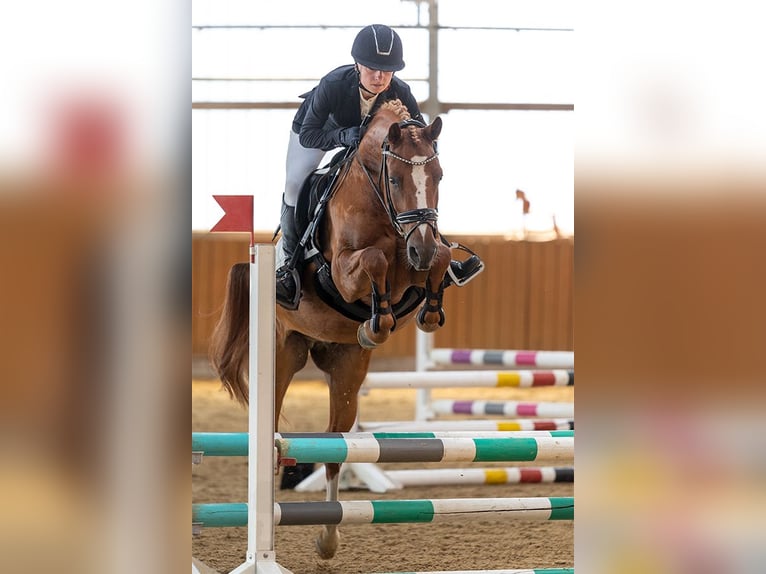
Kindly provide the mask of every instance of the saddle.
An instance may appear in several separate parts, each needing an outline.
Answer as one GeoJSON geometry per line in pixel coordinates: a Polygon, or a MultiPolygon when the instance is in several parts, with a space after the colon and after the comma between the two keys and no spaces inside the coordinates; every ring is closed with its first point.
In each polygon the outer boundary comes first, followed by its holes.
{"type": "Polygon", "coordinates": [[[348,153],[349,159],[351,155],[346,148],[338,151],[326,165],[313,171],[305,180],[300,190],[296,204],[295,215],[296,230],[299,236],[303,237],[310,225],[319,223],[318,218],[323,214],[326,203],[331,195],[331,189],[342,166],[341,164],[348,153]],[[325,199],[321,206],[319,202],[325,199]]]}
{"type": "MultiPolygon", "coordinates": [[[[295,216],[296,230],[301,239],[294,255],[301,260],[314,262],[317,268],[313,275],[315,291],[323,302],[348,318],[361,323],[369,319],[372,312],[371,306],[359,300],[349,303],[343,299],[332,279],[330,263],[324,258],[319,233],[327,204],[335,191],[340,173],[356,153],[356,148],[340,149],[327,164],[312,172],[305,180],[296,203],[295,216]]],[[[391,305],[394,317],[405,315],[415,310],[425,298],[425,288],[411,286],[397,303],[391,305]]]]}

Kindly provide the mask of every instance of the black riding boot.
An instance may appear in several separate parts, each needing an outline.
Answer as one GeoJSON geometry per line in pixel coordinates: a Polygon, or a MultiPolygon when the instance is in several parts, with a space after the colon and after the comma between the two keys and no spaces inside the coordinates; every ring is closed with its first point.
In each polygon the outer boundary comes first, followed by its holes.
{"type": "Polygon", "coordinates": [[[442,283],[442,287],[446,288],[453,284],[462,287],[484,270],[484,264],[478,255],[468,248],[458,243],[448,243],[444,237],[445,243],[449,244],[451,248],[455,248],[470,253],[469,258],[464,261],[452,260],[442,283]]]}
{"type": "Polygon", "coordinates": [[[463,286],[466,284],[482,271],[484,266],[480,258],[476,255],[471,255],[467,260],[463,261],[452,260],[449,268],[443,282],[445,288],[453,284],[459,286],[463,286]]]}
{"type": "Polygon", "coordinates": [[[300,239],[295,228],[295,208],[283,202],[281,215],[282,247],[285,257],[285,263],[276,272],[276,301],[285,308],[293,310],[298,308],[301,293],[300,282],[300,271],[302,267],[299,261],[300,257],[293,257],[300,239]]]}

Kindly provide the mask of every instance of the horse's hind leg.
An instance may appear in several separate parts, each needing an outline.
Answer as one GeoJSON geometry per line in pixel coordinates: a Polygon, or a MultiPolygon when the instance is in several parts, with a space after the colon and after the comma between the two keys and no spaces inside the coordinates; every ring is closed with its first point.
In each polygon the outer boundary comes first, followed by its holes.
{"type": "MultiPolygon", "coordinates": [[[[352,429],[356,419],[358,406],[358,391],[367,374],[371,352],[356,345],[347,345],[334,344],[314,347],[312,351],[312,357],[317,366],[327,374],[330,393],[330,418],[328,428],[328,432],[346,432],[352,429]]],[[[335,555],[340,539],[337,525],[325,525],[316,541],[316,548],[320,558],[329,559],[335,555]]],[[[340,464],[329,463],[325,465],[326,473],[326,501],[338,501],[340,464]]]]}
{"type": "MultiPolygon", "coordinates": [[[[305,366],[308,358],[308,342],[305,337],[295,332],[287,334],[278,321],[276,333],[275,398],[275,431],[279,431],[279,423],[281,410],[286,392],[296,372],[305,366]]],[[[280,489],[292,489],[313,471],[313,464],[303,463],[293,467],[283,467],[280,483],[280,489]]]]}
{"type": "Polygon", "coordinates": [[[309,345],[307,339],[302,335],[296,332],[286,332],[277,321],[275,359],[275,430],[278,431],[280,414],[286,392],[295,374],[304,367],[308,359],[308,351],[309,345]]]}

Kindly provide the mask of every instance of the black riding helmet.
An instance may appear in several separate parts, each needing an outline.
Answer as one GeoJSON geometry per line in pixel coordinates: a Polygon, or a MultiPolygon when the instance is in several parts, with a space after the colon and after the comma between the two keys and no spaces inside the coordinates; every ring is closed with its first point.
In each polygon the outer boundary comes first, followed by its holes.
{"type": "Polygon", "coordinates": [[[398,71],[404,68],[402,41],[398,34],[388,26],[379,24],[364,27],[357,35],[352,46],[351,55],[356,62],[372,69],[386,71],[398,71]]]}

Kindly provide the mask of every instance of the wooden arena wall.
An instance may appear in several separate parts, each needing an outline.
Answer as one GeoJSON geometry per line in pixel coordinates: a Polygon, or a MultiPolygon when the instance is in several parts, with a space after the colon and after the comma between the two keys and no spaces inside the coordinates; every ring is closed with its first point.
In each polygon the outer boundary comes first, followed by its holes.
{"type": "MultiPolygon", "coordinates": [[[[547,350],[573,350],[573,280],[574,238],[562,238],[546,241],[513,240],[498,236],[451,236],[450,240],[465,244],[478,253],[487,265],[484,273],[463,288],[450,287],[445,293],[446,324],[435,336],[435,343],[438,347],[547,350]]],[[[228,270],[234,263],[248,260],[248,236],[243,234],[194,232],[192,240],[192,353],[198,359],[206,357],[210,334],[221,310],[228,270]]],[[[410,359],[414,357],[415,341],[415,327],[411,322],[374,353],[377,359],[410,359]]],[[[260,234],[254,239],[259,243],[270,243],[271,234],[260,234]]]]}

